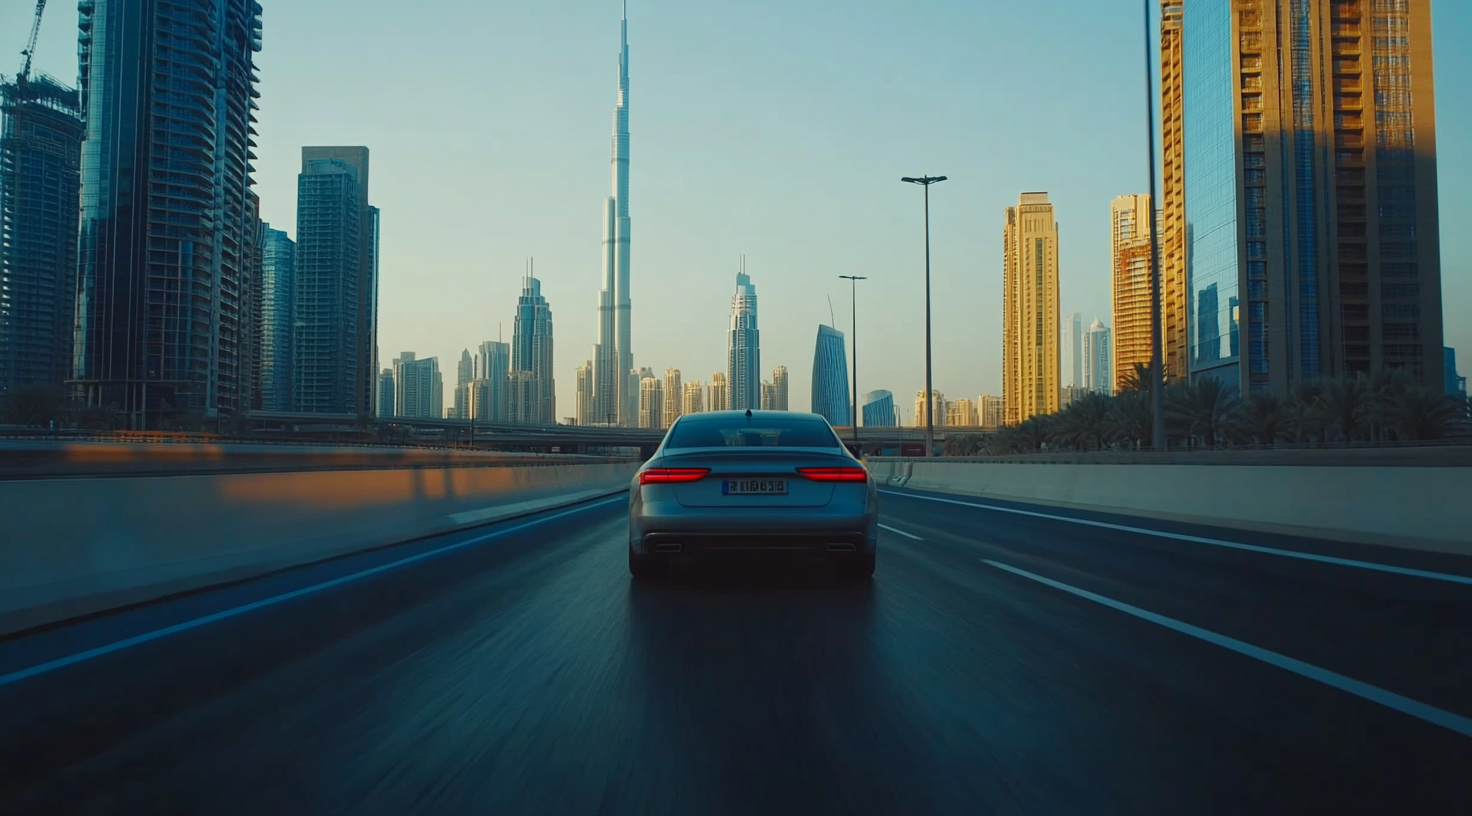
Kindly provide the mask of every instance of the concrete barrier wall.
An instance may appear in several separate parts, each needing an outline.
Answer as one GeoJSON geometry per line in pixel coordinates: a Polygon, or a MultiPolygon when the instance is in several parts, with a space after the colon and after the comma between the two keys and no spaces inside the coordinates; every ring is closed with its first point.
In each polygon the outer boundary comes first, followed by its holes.
{"type": "Polygon", "coordinates": [[[421,469],[11,481],[0,484],[0,634],[361,550],[625,491],[637,463],[557,466],[421,469]]]}
{"type": "Polygon", "coordinates": [[[869,468],[882,485],[1082,509],[1087,509],[1329,539],[1472,555],[1472,468],[1143,465],[1045,465],[888,459],[869,461],[869,468]]]}

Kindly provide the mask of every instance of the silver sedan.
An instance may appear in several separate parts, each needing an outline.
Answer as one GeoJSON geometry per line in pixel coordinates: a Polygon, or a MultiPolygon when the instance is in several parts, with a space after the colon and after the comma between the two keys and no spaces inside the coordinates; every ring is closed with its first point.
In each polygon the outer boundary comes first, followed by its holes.
{"type": "Polygon", "coordinates": [[[630,495],[628,563],[635,579],[657,578],[672,559],[722,553],[782,553],[820,557],[835,563],[843,574],[858,579],[869,579],[875,570],[878,526],[878,489],[861,462],[851,455],[827,421],[821,415],[772,411],[720,411],[683,416],[673,424],[659,448],[633,478],[630,495]]]}

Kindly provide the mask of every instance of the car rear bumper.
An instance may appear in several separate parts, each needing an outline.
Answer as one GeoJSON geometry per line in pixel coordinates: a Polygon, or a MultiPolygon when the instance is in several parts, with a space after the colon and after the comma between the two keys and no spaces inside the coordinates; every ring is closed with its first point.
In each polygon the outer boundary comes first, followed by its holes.
{"type": "Polygon", "coordinates": [[[818,508],[762,508],[760,512],[737,512],[713,510],[693,513],[691,508],[674,506],[661,513],[662,505],[644,504],[630,519],[630,547],[636,555],[693,555],[730,553],[809,554],[841,557],[874,552],[878,534],[877,512],[869,512],[862,506],[818,508]]]}

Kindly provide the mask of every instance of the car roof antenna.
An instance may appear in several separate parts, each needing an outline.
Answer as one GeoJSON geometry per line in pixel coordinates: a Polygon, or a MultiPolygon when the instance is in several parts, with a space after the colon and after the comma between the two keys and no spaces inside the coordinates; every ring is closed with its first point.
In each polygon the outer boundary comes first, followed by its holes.
{"type": "Polygon", "coordinates": [[[751,420],[753,415],[751,409],[747,408],[745,414],[745,416],[749,424],[751,420]]]}

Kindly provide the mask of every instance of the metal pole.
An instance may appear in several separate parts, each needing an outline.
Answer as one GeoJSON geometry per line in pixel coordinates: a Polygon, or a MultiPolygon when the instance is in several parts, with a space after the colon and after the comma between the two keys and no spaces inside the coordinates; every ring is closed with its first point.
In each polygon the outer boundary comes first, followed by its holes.
{"type": "Polygon", "coordinates": [[[1152,47],[1150,19],[1151,0],[1144,0],[1145,70],[1147,98],[1147,132],[1150,203],[1147,215],[1151,242],[1150,267],[1151,294],[1152,356],[1151,368],[1152,388],[1151,394],[1152,410],[1152,448],[1157,451],[1166,449],[1164,417],[1164,383],[1160,271],[1159,251],[1160,237],[1156,232],[1155,209],[1158,201],[1157,192],[1154,104],[1155,96],[1152,75],[1152,47]]]}
{"type": "Polygon", "coordinates": [[[934,433],[933,422],[935,411],[932,381],[931,307],[930,262],[930,248],[928,218],[928,183],[924,188],[925,254],[926,258],[925,277],[926,321],[925,332],[926,354],[925,366],[926,370],[925,384],[926,430],[926,443],[925,458],[934,456],[934,433]]]}
{"type": "MultiPolygon", "coordinates": [[[[858,446],[859,440],[859,434],[858,430],[859,420],[857,397],[857,344],[856,321],[856,289],[857,277],[851,277],[851,331],[853,335],[853,373],[851,411],[851,421],[854,441],[858,446]]],[[[859,454],[863,454],[860,449],[859,454]]]]}

